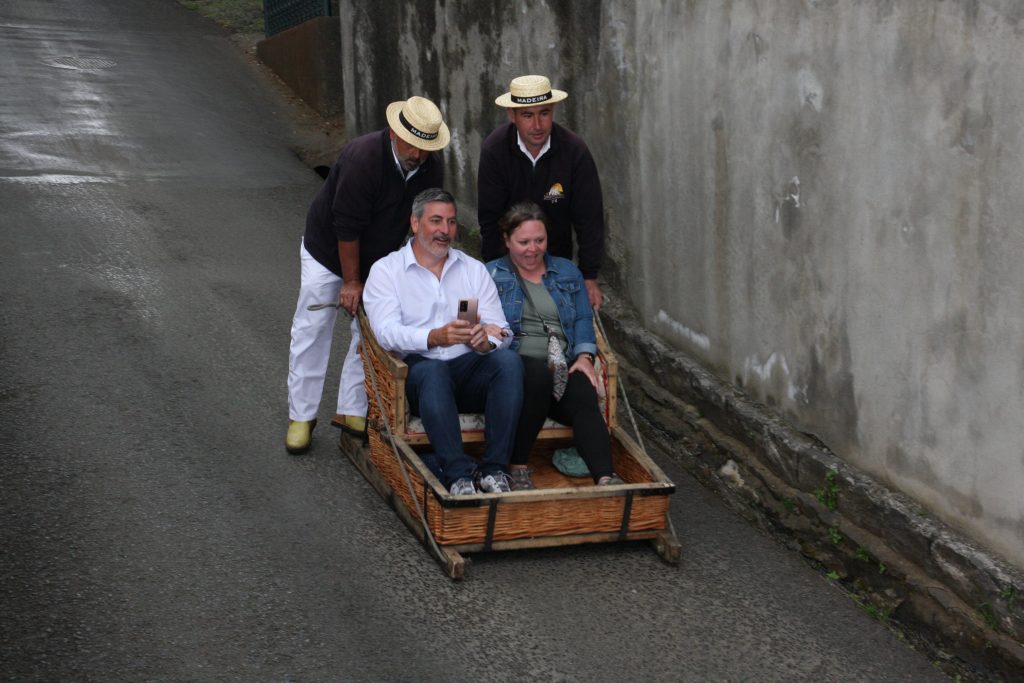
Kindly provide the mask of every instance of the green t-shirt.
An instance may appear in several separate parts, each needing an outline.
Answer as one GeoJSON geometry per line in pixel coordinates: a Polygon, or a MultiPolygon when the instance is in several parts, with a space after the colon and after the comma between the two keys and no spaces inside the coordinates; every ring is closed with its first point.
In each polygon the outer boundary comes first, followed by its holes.
{"type": "Polygon", "coordinates": [[[542,320],[552,329],[560,340],[564,351],[567,343],[558,315],[557,308],[553,299],[543,283],[533,283],[523,279],[522,283],[528,290],[529,296],[524,298],[524,304],[521,330],[523,334],[518,351],[521,355],[543,359],[548,357],[548,336],[543,327],[542,320]]]}

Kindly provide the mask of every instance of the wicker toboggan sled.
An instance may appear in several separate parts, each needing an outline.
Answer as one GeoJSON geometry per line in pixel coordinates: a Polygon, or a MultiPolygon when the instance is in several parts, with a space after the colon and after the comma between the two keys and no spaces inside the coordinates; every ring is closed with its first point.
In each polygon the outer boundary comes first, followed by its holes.
{"type": "MultiPolygon", "coordinates": [[[[602,407],[611,434],[614,469],[624,481],[623,485],[597,487],[588,479],[564,477],[550,462],[554,449],[572,444],[572,429],[549,421],[542,430],[530,458],[537,490],[452,496],[418,456],[431,450],[420,420],[409,415],[405,395],[406,365],[379,347],[362,308],[358,312],[368,404],[368,446],[343,435],[339,446],[453,578],[463,578],[467,564],[466,553],[632,540],[649,540],[662,558],[674,565],[682,552],[667,515],[674,484],[617,423],[617,364],[601,332],[597,328],[598,355],[595,366],[604,384],[599,391],[602,407]]],[[[462,415],[463,439],[468,454],[481,455],[484,435],[481,416],[462,415]]]]}

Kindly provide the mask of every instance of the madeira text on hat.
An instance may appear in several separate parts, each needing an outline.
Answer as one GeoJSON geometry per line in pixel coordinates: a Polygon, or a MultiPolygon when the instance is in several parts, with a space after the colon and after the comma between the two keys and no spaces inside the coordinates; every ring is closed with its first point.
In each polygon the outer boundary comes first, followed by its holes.
{"type": "Polygon", "coordinates": [[[450,142],[450,133],[442,118],[441,112],[434,103],[424,97],[414,96],[405,101],[393,102],[387,106],[386,117],[391,130],[405,142],[422,150],[435,151],[443,149],[450,142]]]}
{"type": "Polygon", "coordinates": [[[514,108],[535,106],[547,103],[553,103],[561,101],[568,97],[567,93],[560,90],[552,89],[548,78],[538,75],[528,75],[515,78],[511,81],[510,91],[496,98],[495,103],[499,106],[507,108],[514,108]]]}

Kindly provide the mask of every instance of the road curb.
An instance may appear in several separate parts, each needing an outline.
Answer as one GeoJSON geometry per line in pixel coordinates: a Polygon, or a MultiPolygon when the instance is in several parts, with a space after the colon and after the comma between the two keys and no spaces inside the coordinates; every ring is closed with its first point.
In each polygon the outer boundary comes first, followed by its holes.
{"type": "Polygon", "coordinates": [[[831,578],[843,585],[870,615],[902,627],[923,640],[946,670],[994,680],[1019,678],[1024,670],[1024,573],[981,549],[903,494],[891,490],[838,458],[823,443],[794,429],[773,412],[722,381],[685,354],[669,347],[643,327],[633,312],[609,296],[601,317],[619,359],[630,402],[645,422],[644,437],[677,460],[702,483],[720,494],[736,511],[819,565],[831,578]]]}

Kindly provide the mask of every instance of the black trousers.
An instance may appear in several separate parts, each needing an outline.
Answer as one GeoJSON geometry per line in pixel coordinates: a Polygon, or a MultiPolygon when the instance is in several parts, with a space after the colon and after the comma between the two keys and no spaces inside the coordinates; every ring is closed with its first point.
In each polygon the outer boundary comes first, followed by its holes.
{"type": "Polygon", "coordinates": [[[539,432],[548,417],[573,428],[575,445],[579,453],[586,463],[595,482],[601,477],[612,474],[611,446],[606,424],[600,411],[597,393],[587,377],[581,372],[569,373],[566,390],[560,400],[556,401],[552,394],[552,378],[546,360],[521,355],[523,366],[524,388],[522,409],[518,424],[510,464],[526,464],[539,432]]]}

